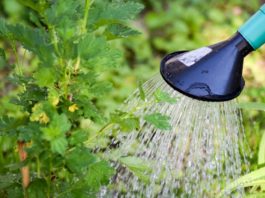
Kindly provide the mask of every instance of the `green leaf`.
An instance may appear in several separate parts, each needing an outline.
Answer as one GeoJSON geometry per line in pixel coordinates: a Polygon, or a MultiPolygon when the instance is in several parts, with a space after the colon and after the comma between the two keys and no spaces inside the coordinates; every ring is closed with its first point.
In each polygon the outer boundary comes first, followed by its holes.
{"type": "Polygon", "coordinates": [[[69,143],[72,145],[76,145],[81,144],[87,140],[88,138],[88,133],[85,131],[81,130],[77,130],[73,132],[72,131],[71,137],[69,139],[69,143]]]}
{"type": "Polygon", "coordinates": [[[148,182],[150,178],[148,176],[152,171],[152,170],[148,162],[141,159],[137,157],[133,157],[129,156],[130,157],[123,157],[118,160],[124,165],[139,178],[145,182],[148,182]]]}
{"type": "Polygon", "coordinates": [[[55,153],[59,153],[59,154],[63,155],[67,148],[67,145],[68,143],[65,137],[59,137],[50,141],[51,145],[51,151],[55,153]]]}
{"type": "Polygon", "coordinates": [[[62,0],[58,0],[53,2],[52,3],[50,7],[51,8],[46,9],[45,14],[47,18],[47,21],[48,23],[58,27],[59,26],[63,24],[66,19],[72,22],[79,19],[82,15],[82,14],[77,11],[81,11],[82,10],[78,10],[83,3],[84,6],[84,3],[82,1],[78,0],[68,0],[66,1],[62,0]]]}
{"type": "Polygon", "coordinates": [[[111,122],[118,124],[122,132],[129,132],[140,127],[140,122],[139,118],[133,115],[129,114],[126,112],[120,111],[118,110],[114,112],[116,113],[112,113],[111,116],[111,122]]]}
{"type": "Polygon", "coordinates": [[[91,10],[90,12],[89,21],[88,21],[90,25],[96,26],[98,27],[102,25],[127,21],[135,18],[138,13],[143,9],[143,5],[133,1],[115,0],[112,1],[108,0],[97,0],[93,5],[91,10]]]}
{"type": "Polygon", "coordinates": [[[265,133],[263,133],[261,141],[259,146],[258,157],[258,164],[260,165],[265,164],[265,133]]]}
{"type": "Polygon", "coordinates": [[[86,177],[86,184],[92,189],[96,191],[103,185],[107,185],[109,183],[110,179],[110,177],[114,174],[114,170],[109,164],[107,161],[101,160],[103,161],[100,161],[91,165],[88,170],[86,177]]]}
{"type": "Polygon", "coordinates": [[[22,126],[24,125],[26,120],[23,118],[18,119],[9,117],[8,116],[4,116],[0,118],[0,136],[12,136],[16,134],[18,127],[22,126]]]}
{"type": "Polygon", "coordinates": [[[234,190],[238,188],[239,187],[247,187],[259,185],[264,185],[265,183],[265,167],[264,167],[257,170],[251,172],[237,179],[231,183],[227,185],[227,187],[220,193],[221,195],[225,193],[225,192],[229,192],[234,190]]]}
{"type": "Polygon", "coordinates": [[[50,7],[46,10],[44,14],[47,21],[45,22],[56,28],[56,33],[58,34],[60,39],[61,39],[65,42],[69,41],[79,35],[81,30],[80,30],[79,26],[77,26],[80,22],[83,16],[85,2],[81,0],[68,0],[66,1],[62,0],[58,0],[52,2],[50,7]]]}
{"type": "Polygon", "coordinates": [[[104,120],[103,116],[97,107],[90,101],[85,97],[79,97],[77,101],[76,102],[78,106],[83,112],[83,114],[84,118],[88,118],[96,122],[102,122],[104,120]]]}
{"type": "Polygon", "coordinates": [[[6,22],[6,21],[0,18],[0,37],[3,37],[7,39],[15,40],[21,43],[25,49],[26,49],[32,52],[38,56],[40,60],[44,62],[49,63],[53,62],[53,49],[50,41],[49,40],[49,35],[43,30],[39,29],[35,29],[31,27],[17,24],[18,25],[11,25],[7,23],[6,22]]]}
{"type": "Polygon", "coordinates": [[[61,132],[64,133],[68,131],[71,127],[71,124],[68,119],[66,115],[64,114],[59,114],[61,115],[55,114],[52,121],[51,125],[52,127],[56,127],[60,128],[61,132]]]}
{"type": "Polygon", "coordinates": [[[32,78],[21,78],[19,76],[16,83],[19,84],[23,84],[26,86],[26,90],[22,93],[17,96],[16,98],[12,98],[11,101],[12,103],[23,107],[26,111],[30,112],[32,107],[38,102],[41,101],[45,100],[47,95],[47,91],[45,88],[41,88],[38,86],[31,83],[32,78]]]}
{"type": "Polygon", "coordinates": [[[36,80],[37,84],[41,87],[49,86],[53,85],[56,80],[56,75],[55,71],[51,68],[45,67],[46,68],[42,67],[38,69],[34,75],[34,77],[36,80]]]}
{"type": "Polygon", "coordinates": [[[171,129],[171,126],[169,122],[170,121],[170,117],[163,115],[160,113],[152,113],[154,114],[146,115],[145,114],[144,119],[149,123],[153,125],[157,128],[163,130],[167,130],[171,129]]]}
{"type": "Polygon", "coordinates": [[[71,127],[71,124],[65,114],[60,114],[62,115],[55,114],[49,126],[41,129],[43,133],[43,138],[51,143],[51,150],[55,153],[63,154],[65,152],[68,143],[66,139],[65,134],[71,127]]]}
{"type": "Polygon", "coordinates": [[[66,115],[64,114],[60,114],[62,115],[55,114],[51,122],[48,127],[44,128],[42,128],[43,134],[45,139],[49,141],[56,139],[58,137],[64,136],[66,132],[70,129],[71,125],[71,124],[68,119],[66,115]]]}
{"type": "Polygon", "coordinates": [[[122,131],[125,132],[129,132],[135,129],[139,129],[140,125],[140,123],[139,118],[135,117],[131,117],[129,118],[121,119],[118,124],[119,124],[122,131]]]}
{"type": "Polygon", "coordinates": [[[23,125],[17,128],[18,132],[19,132],[18,139],[21,141],[30,142],[34,136],[38,136],[40,133],[41,132],[40,129],[39,123],[33,122],[35,123],[31,123],[31,122],[24,125],[23,125]]]}
{"type": "Polygon", "coordinates": [[[159,89],[154,93],[155,98],[157,102],[164,102],[172,104],[175,104],[177,102],[177,98],[175,98],[171,97],[168,93],[163,91],[159,89]]]}
{"type": "Polygon", "coordinates": [[[239,103],[238,106],[240,108],[248,110],[256,110],[265,111],[265,103],[250,102],[246,102],[244,103],[239,103]]]}
{"type": "Polygon", "coordinates": [[[29,195],[28,197],[31,198],[36,198],[36,197],[40,198],[44,198],[48,197],[46,196],[48,191],[48,187],[47,182],[43,179],[36,179],[32,181],[31,181],[29,186],[27,190],[29,195]]]}
{"type": "Polygon", "coordinates": [[[87,168],[93,163],[96,161],[96,157],[90,151],[90,150],[84,147],[80,147],[82,148],[76,148],[66,155],[66,164],[69,169],[73,172],[79,174],[86,172],[87,168]]]}
{"type": "Polygon", "coordinates": [[[9,175],[9,173],[5,175],[0,175],[0,190],[3,189],[4,189],[12,185],[20,179],[20,175],[12,174],[10,173],[9,175]]]}
{"type": "Polygon", "coordinates": [[[120,38],[125,38],[131,36],[139,35],[141,33],[127,26],[119,24],[110,24],[112,25],[108,25],[108,26],[105,30],[105,35],[107,36],[108,40],[120,38]]]}
{"type": "Polygon", "coordinates": [[[117,59],[120,58],[120,52],[112,48],[112,50],[106,40],[102,37],[97,37],[92,34],[86,34],[80,42],[79,41],[78,48],[78,53],[83,60],[85,64],[84,66],[92,67],[95,69],[99,70],[100,68],[104,68],[115,67],[117,64],[117,59]]]}

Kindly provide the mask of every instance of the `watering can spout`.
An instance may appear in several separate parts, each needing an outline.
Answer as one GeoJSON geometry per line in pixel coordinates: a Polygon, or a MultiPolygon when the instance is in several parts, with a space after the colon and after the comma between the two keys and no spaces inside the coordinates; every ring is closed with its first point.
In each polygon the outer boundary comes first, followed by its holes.
{"type": "Polygon", "coordinates": [[[236,34],[227,40],[207,47],[203,47],[192,51],[181,52],[177,52],[167,55],[162,61],[160,71],[163,78],[172,88],[190,97],[201,100],[210,101],[225,101],[230,100],[238,96],[244,88],[244,80],[242,76],[244,57],[254,50],[255,50],[262,46],[265,42],[265,4],[247,23],[242,26],[236,34]],[[255,36],[250,35],[259,26],[261,26],[259,30],[255,32],[255,36]]]}

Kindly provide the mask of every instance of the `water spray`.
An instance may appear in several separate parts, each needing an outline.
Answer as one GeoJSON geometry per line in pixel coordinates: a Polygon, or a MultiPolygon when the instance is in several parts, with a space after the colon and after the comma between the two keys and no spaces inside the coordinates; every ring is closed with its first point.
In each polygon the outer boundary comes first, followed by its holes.
{"type": "MultiPolygon", "coordinates": [[[[161,61],[161,73],[148,81],[142,87],[146,96],[145,101],[148,105],[142,105],[141,93],[138,89],[128,100],[124,109],[131,111],[136,109],[135,115],[143,115],[158,112],[169,117],[172,128],[168,131],[164,131],[155,127],[142,118],[139,129],[126,134],[120,130],[113,144],[120,146],[115,149],[110,149],[106,152],[106,156],[116,156],[117,160],[113,165],[117,171],[116,175],[112,178],[112,188],[103,188],[99,197],[193,197],[197,198],[208,197],[217,197],[224,187],[243,173],[242,164],[247,166],[246,151],[246,144],[241,114],[237,108],[233,99],[240,94],[244,86],[244,81],[242,76],[243,62],[245,56],[262,46],[265,42],[265,4],[260,9],[247,23],[242,26],[234,36],[227,40],[216,44],[191,51],[179,51],[168,55],[161,61]],[[153,96],[157,89],[162,90],[172,97],[178,99],[177,104],[157,103],[153,96]],[[137,107],[144,106],[144,108],[137,107]]],[[[244,188],[239,188],[234,192],[226,192],[226,197],[244,197],[244,188]]]]}

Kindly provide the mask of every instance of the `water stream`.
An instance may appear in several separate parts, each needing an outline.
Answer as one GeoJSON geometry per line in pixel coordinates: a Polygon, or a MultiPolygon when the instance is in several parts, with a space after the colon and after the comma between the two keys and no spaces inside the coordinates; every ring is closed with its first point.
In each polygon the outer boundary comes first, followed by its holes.
{"type": "MultiPolygon", "coordinates": [[[[246,158],[244,130],[242,126],[242,117],[240,111],[237,109],[235,101],[222,102],[205,102],[192,99],[185,96],[172,89],[162,80],[160,76],[156,76],[143,85],[146,96],[146,100],[149,105],[144,108],[140,108],[143,102],[140,98],[140,94],[138,90],[129,98],[126,104],[127,111],[137,108],[136,114],[140,115],[154,112],[158,112],[170,116],[171,120],[172,129],[167,131],[157,129],[152,125],[141,119],[141,129],[127,133],[119,132],[116,141],[120,142],[119,147],[115,151],[111,150],[106,152],[106,155],[111,155],[115,152],[124,157],[133,156],[145,163],[145,167],[141,170],[126,167],[120,159],[112,164],[118,172],[112,179],[112,189],[102,188],[101,197],[160,197],[164,198],[171,197],[216,197],[221,190],[231,181],[239,177],[243,173],[242,166],[248,164],[246,158]],[[158,103],[154,100],[153,93],[158,89],[165,91],[178,100],[176,104],[158,103]],[[140,170],[145,172],[140,176],[134,173],[139,173],[140,170]]],[[[238,189],[237,191],[227,195],[234,197],[242,197],[244,193],[242,189],[238,189]]]]}

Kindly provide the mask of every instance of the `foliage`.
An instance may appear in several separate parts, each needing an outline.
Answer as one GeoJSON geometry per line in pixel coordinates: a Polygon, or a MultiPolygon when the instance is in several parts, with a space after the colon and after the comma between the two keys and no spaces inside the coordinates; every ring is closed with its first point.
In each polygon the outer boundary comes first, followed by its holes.
{"type": "MultiPolygon", "coordinates": [[[[120,53],[114,46],[111,40],[138,34],[138,32],[132,29],[127,25],[128,21],[134,19],[143,7],[137,2],[120,0],[108,1],[99,0],[95,1],[68,0],[46,1],[20,0],[21,4],[27,7],[31,14],[31,22],[36,27],[20,24],[13,24],[2,18],[0,20],[0,37],[8,41],[16,60],[10,76],[14,85],[18,87],[18,94],[10,100],[20,112],[20,116],[3,116],[0,121],[1,136],[10,138],[13,146],[17,143],[23,147],[19,152],[21,162],[11,166],[8,161],[1,161],[1,178],[7,178],[1,181],[0,191],[1,197],[21,197],[23,193],[25,197],[80,197],[95,196],[102,185],[107,185],[114,171],[110,164],[93,151],[96,147],[89,148],[83,143],[97,131],[91,129],[90,125],[101,126],[109,119],[98,104],[112,88],[108,81],[100,79],[100,75],[106,71],[116,68],[119,63],[120,53]],[[19,56],[18,48],[19,44],[23,47],[24,53],[30,53],[37,61],[31,73],[27,73],[24,69],[26,60],[19,56]],[[23,183],[21,184],[19,173],[20,167],[23,183]],[[84,127],[82,123],[86,123],[89,127],[84,127]]],[[[138,127],[139,118],[133,117],[124,112],[123,115],[127,118],[112,121],[120,125],[122,129],[130,131],[138,127]]],[[[1,68],[6,64],[6,55],[1,48],[0,58],[1,68]]],[[[104,131],[104,127],[98,131],[104,131]]]]}
{"type": "MultiPolygon", "coordinates": [[[[106,131],[115,125],[125,132],[139,128],[139,119],[133,112],[113,111],[136,87],[138,80],[145,80],[158,71],[159,62],[165,54],[176,50],[191,49],[217,42],[231,35],[251,13],[258,8],[260,1],[224,1],[173,0],[163,1],[141,0],[145,7],[142,17],[133,24],[142,34],[129,27],[129,22],[143,7],[133,1],[114,0],[116,1],[95,0],[85,5],[82,0],[68,1],[2,0],[0,4],[0,16],[5,17],[1,22],[0,29],[2,40],[0,40],[0,107],[1,118],[0,125],[0,194],[4,192],[4,197],[18,197],[22,194],[20,168],[25,165],[30,165],[31,181],[28,191],[29,197],[42,197],[47,194],[70,197],[93,197],[98,186],[107,183],[107,178],[114,172],[107,162],[93,151],[108,146],[108,134],[105,138],[106,131]],[[25,142],[28,158],[25,162],[19,162],[16,146],[17,140],[25,142]],[[77,153],[85,160],[76,165],[77,153]],[[48,131],[55,126],[55,134],[48,131]],[[78,170],[85,170],[83,175],[78,174],[78,170]],[[98,178],[93,185],[93,178],[98,178]],[[118,64],[124,66],[117,69],[118,64]],[[125,37],[126,41],[118,40],[125,37]],[[137,35],[137,37],[126,37],[137,35]]],[[[245,73],[247,88],[239,99],[248,108],[260,109],[265,101],[263,66],[264,54],[257,52],[246,60],[245,73]]],[[[246,136],[253,154],[249,159],[252,171],[262,167],[263,145],[265,122],[264,112],[244,109],[243,113],[246,136]]],[[[143,163],[129,157],[123,165],[132,166],[131,170],[140,175],[143,163]]],[[[159,91],[155,95],[156,102],[168,102],[178,100],[167,96],[159,91]]],[[[251,188],[254,196],[259,193],[259,188],[251,188]]],[[[145,101],[145,95],[142,89],[141,98],[145,101]]],[[[168,120],[164,118],[166,125],[168,127],[168,120]]]]}

